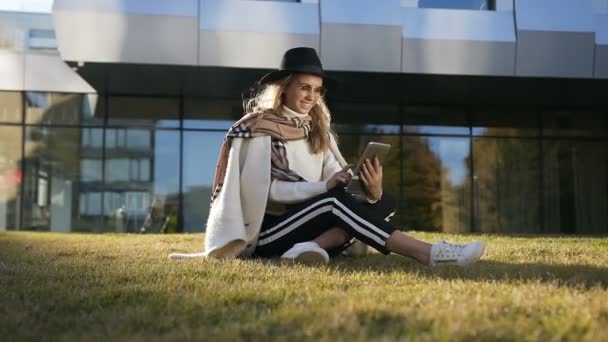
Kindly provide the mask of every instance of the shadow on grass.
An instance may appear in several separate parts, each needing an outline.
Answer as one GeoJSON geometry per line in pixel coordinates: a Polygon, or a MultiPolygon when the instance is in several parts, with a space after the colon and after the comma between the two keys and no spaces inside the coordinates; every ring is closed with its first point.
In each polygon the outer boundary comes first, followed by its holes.
{"type": "Polygon", "coordinates": [[[419,275],[428,278],[438,278],[452,280],[499,281],[508,283],[524,281],[529,282],[549,282],[564,286],[569,286],[590,288],[595,287],[608,288],[608,268],[589,265],[578,265],[534,263],[508,263],[489,260],[482,260],[475,264],[467,267],[447,266],[431,267],[420,265],[415,262],[396,255],[385,256],[378,254],[374,254],[363,257],[355,258],[338,257],[327,267],[338,272],[377,272],[385,274],[408,272],[415,272],[419,275]]]}

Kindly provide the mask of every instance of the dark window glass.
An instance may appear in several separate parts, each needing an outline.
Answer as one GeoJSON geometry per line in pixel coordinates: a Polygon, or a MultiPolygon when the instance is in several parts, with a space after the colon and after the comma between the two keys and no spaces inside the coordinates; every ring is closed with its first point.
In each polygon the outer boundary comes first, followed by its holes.
{"type": "Polygon", "coordinates": [[[21,123],[22,111],[22,96],[20,92],[8,92],[0,91],[0,122],[15,123],[21,123]]]}
{"type": "Polygon", "coordinates": [[[408,229],[450,232],[470,232],[470,142],[467,138],[408,136],[403,138],[403,164],[404,192],[401,210],[404,226],[408,229]]]}
{"type": "Polygon", "coordinates": [[[487,10],[491,10],[494,9],[493,2],[492,0],[419,0],[418,4],[419,8],[435,8],[458,9],[487,10]]]}
{"type": "Polygon", "coordinates": [[[179,211],[179,132],[170,130],[120,129],[113,129],[107,128],[106,132],[104,205],[104,215],[106,219],[105,229],[118,232],[177,232],[177,219],[179,211]]]}
{"type": "Polygon", "coordinates": [[[564,140],[543,140],[543,183],[544,227],[546,232],[553,233],[586,234],[608,234],[608,148],[607,143],[564,140]]]}
{"type": "Polygon", "coordinates": [[[540,232],[539,207],[540,203],[539,186],[540,157],[539,152],[539,144],[538,140],[475,138],[473,142],[474,172],[473,180],[474,208],[474,219],[475,231],[509,233],[525,232],[529,233],[540,232]]]}
{"type": "Polygon", "coordinates": [[[407,107],[404,112],[403,124],[403,131],[407,134],[439,134],[462,135],[468,135],[470,131],[468,125],[465,113],[462,111],[449,108],[433,107],[407,107]]]}
{"type": "Polygon", "coordinates": [[[189,131],[184,132],[183,153],[183,184],[182,182],[183,202],[184,232],[201,232],[205,230],[205,225],[209,211],[209,207],[213,180],[216,168],[216,164],[220,148],[224,138],[225,133],[221,132],[199,132],[189,131]]]}
{"type": "Polygon", "coordinates": [[[101,212],[100,186],[101,176],[101,149],[90,149],[83,145],[83,131],[99,139],[102,129],[93,129],[81,130],[76,128],[26,127],[24,193],[23,221],[25,229],[59,231],[67,232],[72,231],[98,231],[101,226],[100,216],[101,212]]]}
{"type": "Polygon", "coordinates": [[[570,137],[605,137],[608,133],[608,116],[604,113],[588,111],[554,111],[552,112],[544,112],[542,116],[542,130],[543,136],[570,137]]]}
{"type": "Polygon", "coordinates": [[[218,100],[210,99],[190,98],[185,100],[184,105],[184,114],[183,127],[194,129],[210,129],[227,131],[238,119],[242,117],[242,103],[238,100],[218,100]]]}
{"type": "Polygon", "coordinates": [[[29,124],[44,124],[51,125],[55,124],[66,125],[99,125],[103,124],[103,112],[102,103],[98,100],[98,96],[94,94],[73,94],[59,93],[37,92],[26,92],[26,122],[29,124]]]}
{"type": "Polygon", "coordinates": [[[332,126],[337,133],[381,134],[399,134],[400,130],[400,114],[397,106],[376,104],[342,103],[338,102],[329,104],[332,117],[332,126]]]}
{"type": "Polygon", "coordinates": [[[179,128],[179,103],[178,99],[170,98],[136,97],[110,96],[108,102],[108,125],[115,126],[129,126],[158,127],[179,128]]]}
{"type": "Polygon", "coordinates": [[[0,231],[15,229],[19,229],[20,202],[21,198],[20,187],[22,180],[21,160],[22,144],[22,128],[15,126],[0,126],[0,231]]]}
{"type": "Polygon", "coordinates": [[[535,137],[539,135],[538,117],[535,112],[515,111],[493,110],[486,110],[482,111],[475,111],[471,113],[472,133],[476,136],[522,136],[535,137]]]}

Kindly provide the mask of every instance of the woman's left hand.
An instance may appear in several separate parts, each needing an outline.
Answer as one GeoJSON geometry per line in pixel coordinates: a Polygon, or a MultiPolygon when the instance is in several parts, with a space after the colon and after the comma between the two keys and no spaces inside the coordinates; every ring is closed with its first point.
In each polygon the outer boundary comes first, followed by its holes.
{"type": "Polygon", "coordinates": [[[359,177],[361,181],[364,185],[366,189],[369,196],[374,200],[378,200],[381,196],[383,191],[382,187],[383,173],[383,169],[377,157],[374,157],[373,160],[368,159],[363,163],[359,177]]]}

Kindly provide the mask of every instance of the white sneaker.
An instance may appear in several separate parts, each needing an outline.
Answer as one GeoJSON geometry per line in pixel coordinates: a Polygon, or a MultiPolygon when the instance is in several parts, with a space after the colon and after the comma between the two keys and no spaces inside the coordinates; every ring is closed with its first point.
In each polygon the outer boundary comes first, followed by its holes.
{"type": "Polygon", "coordinates": [[[312,241],[307,242],[299,243],[294,244],[294,246],[284,253],[281,257],[282,259],[309,265],[314,264],[327,264],[329,261],[329,256],[327,252],[323,249],[316,243],[312,241]]]}
{"type": "Polygon", "coordinates": [[[440,242],[433,244],[431,248],[430,266],[434,266],[442,264],[449,264],[462,266],[466,266],[478,261],[481,257],[485,249],[485,243],[478,241],[476,241],[465,244],[454,244],[444,241],[440,241],[440,242]]]}

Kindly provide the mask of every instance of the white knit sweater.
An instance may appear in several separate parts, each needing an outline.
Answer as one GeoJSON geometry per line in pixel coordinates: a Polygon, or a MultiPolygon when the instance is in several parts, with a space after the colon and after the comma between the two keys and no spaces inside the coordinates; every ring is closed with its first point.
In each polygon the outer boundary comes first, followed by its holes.
{"type": "MultiPolygon", "coordinates": [[[[285,144],[287,159],[289,163],[289,168],[305,179],[307,182],[294,182],[274,180],[271,184],[268,198],[270,203],[282,203],[287,204],[300,202],[320,194],[327,192],[327,182],[334,174],[342,169],[338,161],[329,149],[320,153],[314,154],[307,139],[299,139],[301,140],[287,141],[285,144]]],[[[309,114],[301,114],[283,106],[284,114],[288,117],[305,117],[309,114]]]]}

